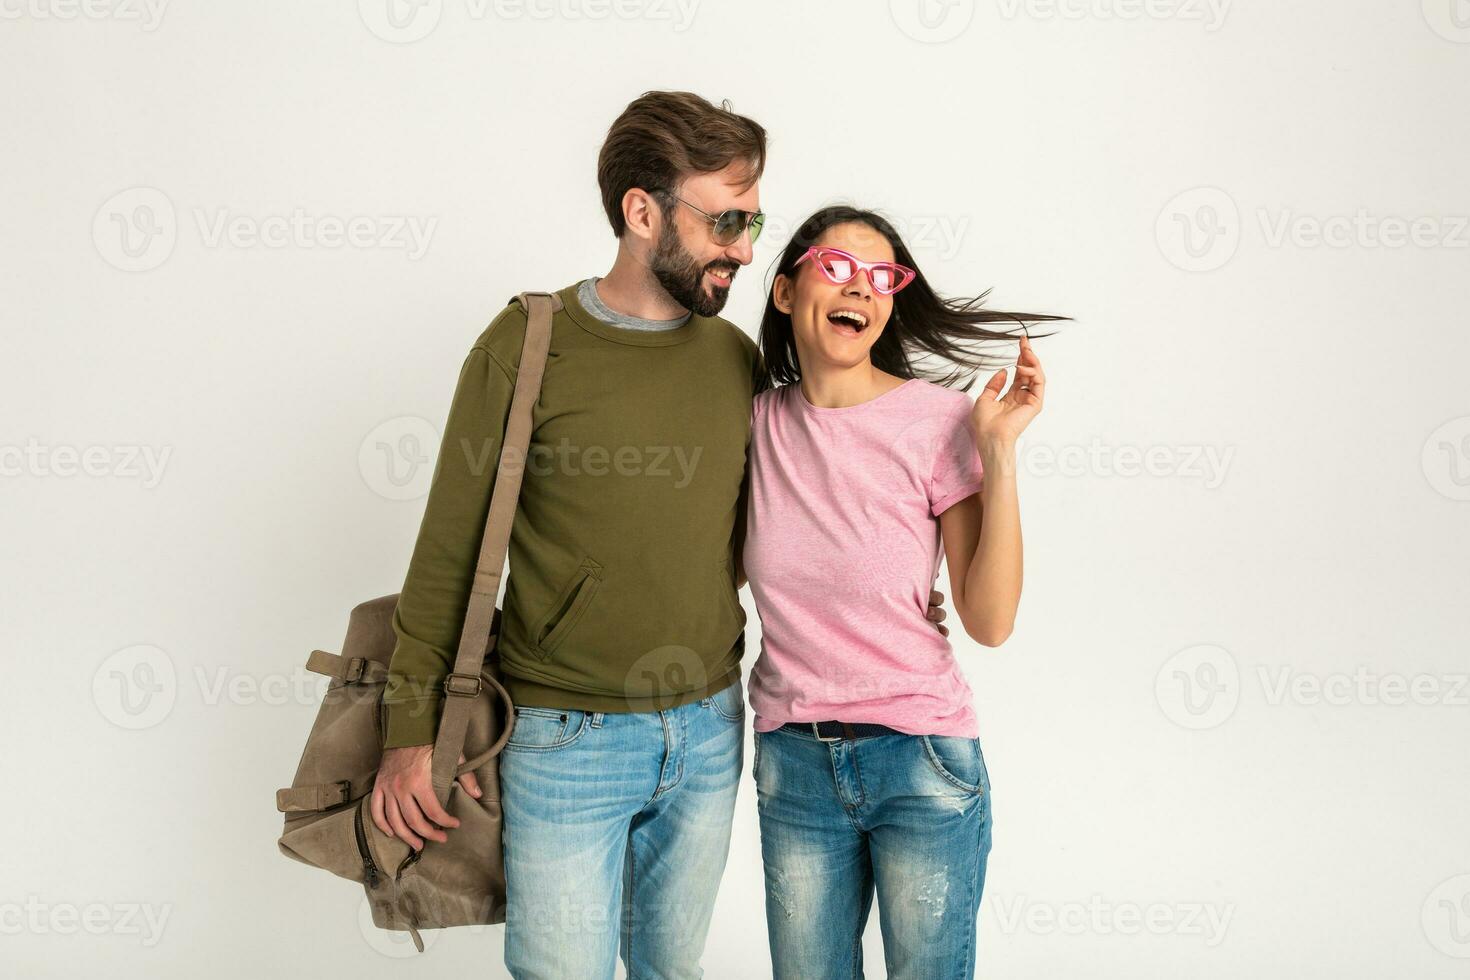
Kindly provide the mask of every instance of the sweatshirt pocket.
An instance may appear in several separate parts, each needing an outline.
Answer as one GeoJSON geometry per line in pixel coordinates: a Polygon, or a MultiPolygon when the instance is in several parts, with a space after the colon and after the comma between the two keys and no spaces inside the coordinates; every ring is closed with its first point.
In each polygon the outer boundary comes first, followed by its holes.
{"type": "Polygon", "coordinates": [[[549,658],[575,627],[586,611],[601,585],[602,565],[589,557],[584,557],[562,588],[546,613],[538,622],[531,633],[537,655],[543,661],[549,658]]]}

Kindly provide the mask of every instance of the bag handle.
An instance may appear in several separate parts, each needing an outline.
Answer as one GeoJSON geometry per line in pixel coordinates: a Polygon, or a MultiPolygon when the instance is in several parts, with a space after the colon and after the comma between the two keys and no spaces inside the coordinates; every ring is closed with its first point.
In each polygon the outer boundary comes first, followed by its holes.
{"type": "MultiPolygon", "coordinates": [[[[550,342],[552,315],[563,307],[560,297],[550,292],[522,292],[516,299],[527,312],[528,320],[513,395],[499,459],[495,483],[453,670],[443,681],[444,702],[432,757],[432,784],[441,805],[446,805],[456,776],[472,710],[482,688],[481,669],[497,638],[492,632],[496,601],[503,572],[531,437],[533,407],[539,396],[550,342]]],[[[507,715],[505,729],[492,749],[497,752],[508,736],[511,720],[507,715]]]]}

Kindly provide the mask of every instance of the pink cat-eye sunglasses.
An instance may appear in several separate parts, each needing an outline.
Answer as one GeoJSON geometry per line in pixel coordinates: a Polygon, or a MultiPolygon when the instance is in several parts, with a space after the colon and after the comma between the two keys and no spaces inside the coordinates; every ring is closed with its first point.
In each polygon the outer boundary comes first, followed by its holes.
{"type": "Polygon", "coordinates": [[[844,284],[850,282],[860,270],[865,272],[874,290],[883,295],[892,295],[910,284],[916,276],[915,270],[893,262],[866,262],[838,248],[814,245],[808,248],[795,265],[811,258],[816,266],[831,283],[844,284]]]}

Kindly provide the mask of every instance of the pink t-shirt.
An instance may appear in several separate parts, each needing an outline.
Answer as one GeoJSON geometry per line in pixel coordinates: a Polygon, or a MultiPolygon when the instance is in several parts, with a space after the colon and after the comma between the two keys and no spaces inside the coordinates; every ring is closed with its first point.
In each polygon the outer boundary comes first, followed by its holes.
{"type": "Polygon", "coordinates": [[[967,394],[914,378],[863,404],[839,408],[813,407],[795,383],[761,393],[754,401],[750,453],[750,494],[743,562],[762,625],[762,648],[751,674],[748,696],[756,731],[769,731],[789,721],[876,722],[907,733],[979,737],[971,692],[947,640],[926,619],[927,600],[943,557],[937,515],[982,487],[981,464],[966,422],[974,403],[967,394]]]}

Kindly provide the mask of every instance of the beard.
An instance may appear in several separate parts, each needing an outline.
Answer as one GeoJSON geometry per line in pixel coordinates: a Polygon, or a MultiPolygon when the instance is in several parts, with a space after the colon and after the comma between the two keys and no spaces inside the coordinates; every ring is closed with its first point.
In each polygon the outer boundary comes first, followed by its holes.
{"type": "Polygon", "coordinates": [[[738,264],[722,259],[702,265],[685,248],[671,221],[664,224],[650,262],[650,269],[658,282],[679,305],[701,316],[715,316],[722,310],[728,299],[729,286],[714,286],[707,293],[702,283],[706,270],[728,271],[732,278],[738,269],[738,264]]]}

